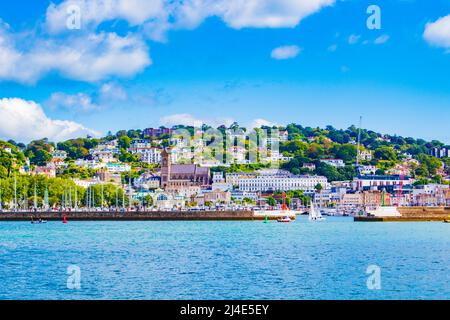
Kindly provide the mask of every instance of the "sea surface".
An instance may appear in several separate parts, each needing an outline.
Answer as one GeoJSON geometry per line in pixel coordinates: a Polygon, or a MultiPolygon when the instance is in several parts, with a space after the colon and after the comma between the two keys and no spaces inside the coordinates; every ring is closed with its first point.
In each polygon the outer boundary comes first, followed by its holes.
{"type": "Polygon", "coordinates": [[[293,223],[230,222],[70,222],[66,225],[56,221],[36,226],[28,222],[0,222],[0,299],[450,299],[450,225],[441,222],[363,223],[354,222],[351,218],[329,218],[324,222],[311,223],[303,216],[293,223]]]}

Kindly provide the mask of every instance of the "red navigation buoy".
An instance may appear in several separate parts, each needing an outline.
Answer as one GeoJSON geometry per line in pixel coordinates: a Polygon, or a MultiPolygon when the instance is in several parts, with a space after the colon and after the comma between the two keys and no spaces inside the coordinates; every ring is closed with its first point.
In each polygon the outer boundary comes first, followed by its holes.
{"type": "Polygon", "coordinates": [[[67,224],[67,217],[65,213],[63,216],[63,224],[67,224]]]}

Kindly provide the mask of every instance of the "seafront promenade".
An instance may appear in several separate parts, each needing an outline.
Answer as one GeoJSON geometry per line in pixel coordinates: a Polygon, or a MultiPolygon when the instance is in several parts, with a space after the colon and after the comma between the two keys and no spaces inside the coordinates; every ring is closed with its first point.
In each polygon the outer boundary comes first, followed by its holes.
{"type": "MultiPolygon", "coordinates": [[[[141,211],[122,212],[114,211],[94,211],[90,212],[86,211],[58,212],[4,212],[0,213],[0,221],[28,221],[41,219],[48,221],[63,221],[64,214],[69,221],[160,221],[185,221],[187,220],[198,221],[202,220],[207,221],[239,221],[264,220],[266,215],[262,214],[257,214],[255,211],[231,210],[225,211],[141,211]]],[[[285,215],[268,214],[267,217],[270,220],[275,220],[285,215]]],[[[295,219],[295,215],[289,215],[291,219],[295,219]]]]}

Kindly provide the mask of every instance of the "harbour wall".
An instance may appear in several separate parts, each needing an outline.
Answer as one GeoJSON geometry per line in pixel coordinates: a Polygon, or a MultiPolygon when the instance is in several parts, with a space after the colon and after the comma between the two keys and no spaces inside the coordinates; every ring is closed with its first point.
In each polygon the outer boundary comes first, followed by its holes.
{"type": "Polygon", "coordinates": [[[450,207],[399,207],[398,210],[402,216],[398,217],[355,217],[353,221],[368,222],[395,222],[406,221],[404,222],[413,221],[441,221],[450,220],[450,207]]]}
{"type": "MultiPolygon", "coordinates": [[[[243,221],[264,220],[266,216],[257,215],[252,211],[233,211],[229,210],[227,211],[162,211],[140,212],[6,212],[0,213],[0,221],[31,221],[32,217],[35,219],[41,219],[49,221],[62,221],[64,213],[67,217],[67,220],[72,221],[177,221],[190,220],[194,221],[198,220],[211,221],[229,221],[238,220],[243,221]]],[[[281,216],[269,216],[268,220],[276,220],[281,216]]],[[[291,218],[295,219],[295,215],[291,218]]]]}

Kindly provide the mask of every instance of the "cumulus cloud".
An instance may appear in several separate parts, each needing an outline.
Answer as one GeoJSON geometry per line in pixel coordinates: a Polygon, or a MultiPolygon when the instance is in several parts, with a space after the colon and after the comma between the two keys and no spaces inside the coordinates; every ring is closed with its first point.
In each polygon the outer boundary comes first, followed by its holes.
{"type": "Polygon", "coordinates": [[[383,35],[381,36],[380,36],[374,40],[374,44],[383,44],[387,42],[390,38],[390,36],[388,35],[383,35]]]}
{"type": "Polygon", "coordinates": [[[46,18],[46,26],[52,32],[57,33],[66,31],[67,10],[69,5],[77,5],[80,9],[83,27],[94,28],[105,21],[110,21],[118,19],[127,21],[132,26],[138,25],[143,26],[147,34],[155,40],[163,39],[167,31],[173,29],[192,29],[196,27],[209,17],[216,16],[220,18],[231,28],[238,29],[251,27],[256,28],[269,28],[296,27],[302,19],[318,11],[322,8],[334,4],[336,0],[204,0],[187,0],[183,1],[161,0],[108,0],[67,0],[57,5],[53,4],[48,7],[46,18]]]}
{"type": "Polygon", "coordinates": [[[127,99],[128,95],[124,88],[118,84],[110,82],[111,83],[106,83],[102,85],[99,91],[99,98],[100,102],[117,101],[123,101],[127,99]]]}
{"type": "Polygon", "coordinates": [[[80,93],[71,95],[60,92],[52,94],[50,98],[45,104],[47,106],[53,109],[57,109],[61,108],[77,112],[88,112],[98,110],[100,109],[100,106],[93,102],[91,96],[87,95],[88,94],[80,93]]]}
{"type": "Polygon", "coordinates": [[[94,28],[103,22],[118,19],[127,21],[132,26],[142,24],[150,19],[165,19],[167,15],[164,10],[164,1],[162,0],[69,0],[61,3],[57,5],[52,3],[47,9],[46,16],[46,25],[48,30],[52,33],[57,33],[67,31],[67,24],[69,8],[74,6],[78,7],[82,24],[81,29],[94,28]]]}
{"type": "MultiPolygon", "coordinates": [[[[163,117],[159,121],[161,125],[169,127],[177,125],[182,125],[189,126],[200,127],[204,124],[209,125],[213,127],[217,127],[221,125],[224,125],[228,127],[232,125],[236,120],[232,118],[199,118],[187,113],[182,114],[175,114],[163,117]]],[[[275,126],[279,126],[279,124],[261,118],[257,118],[243,125],[249,129],[259,128],[263,126],[267,126],[271,127],[275,126]]]]}
{"type": "Polygon", "coordinates": [[[267,120],[265,119],[259,118],[254,120],[248,124],[248,128],[252,129],[257,128],[259,128],[263,126],[273,127],[274,126],[279,126],[275,123],[267,120]]]}
{"type": "Polygon", "coordinates": [[[430,44],[434,46],[439,47],[450,49],[450,13],[449,15],[442,17],[437,20],[433,22],[427,23],[425,29],[423,36],[426,41],[430,44]]]}
{"type": "Polygon", "coordinates": [[[184,125],[187,126],[201,127],[203,124],[210,125],[216,127],[221,125],[230,126],[235,120],[231,118],[209,118],[201,119],[194,116],[190,114],[185,113],[183,114],[175,114],[167,116],[160,118],[160,124],[166,126],[184,125]]]}
{"type": "Polygon", "coordinates": [[[122,37],[114,33],[108,33],[90,34],[86,36],[74,36],[61,39],[25,39],[32,45],[20,47],[20,43],[24,40],[20,37],[16,36],[0,25],[0,79],[17,81],[23,83],[34,83],[49,73],[56,72],[66,78],[90,82],[94,82],[115,76],[124,77],[130,77],[141,71],[151,63],[147,47],[144,41],[136,36],[130,35],[122,37]]]}
{"type": "Polygon", "coordinates": [[[40,105],[32,101],[28,101],[17,98],[4,98],[0,100],[0,136],[8,139],[12,139],[27,142],[36,139],[48,138],[53,141],[60,141],[72,138],[80,137],[89,135],[94,136],[98,136],[99,132],[89,129],[78,123],[64,120],[55,120],[48,117],[45,113],[40,105]]]}
{"type": "Polygon", "coordinates": [[[95,82],[115,77],[131,77],[142,71],[152,63],[146,43],[141,37],[147,37],[159,41],[164,41],[169,30],[194,29],[206,19],[215,16],[223,20],[225,24],[234,29],[249,28],[271,28],[296,27],[302,19],[318,11],[322,8],[334,4],[335,0],[189,0],[182,1],[162,0],[65,0],[57,4],[50,4],[47,9],[43,33],[25,32],[21,35],[11,33],[4,25],[0,25],[0,80],[9,80],[25,83],[33,84],[49,73],[56,73],[69,79],[91,82],[95,82]],[[101,32],[98,27],[105,22],[114,22],[119,20],[126,21],[133,30],[132,34],[121,36],[111,32],[101,32]],[[81,20],[81,30],[71,30],[67,27],[70,17],[68,9],[72,6],[78,6],[81,20]]]}
{"type": "Polygon", "coordinates": [[[282,60],[294,58],[301,52],[301,48],[295,45],[292,45],[288,46],[284,46],[278,47],[272,50],[271,55],[272,58],[278,60],[282,60]]]}

